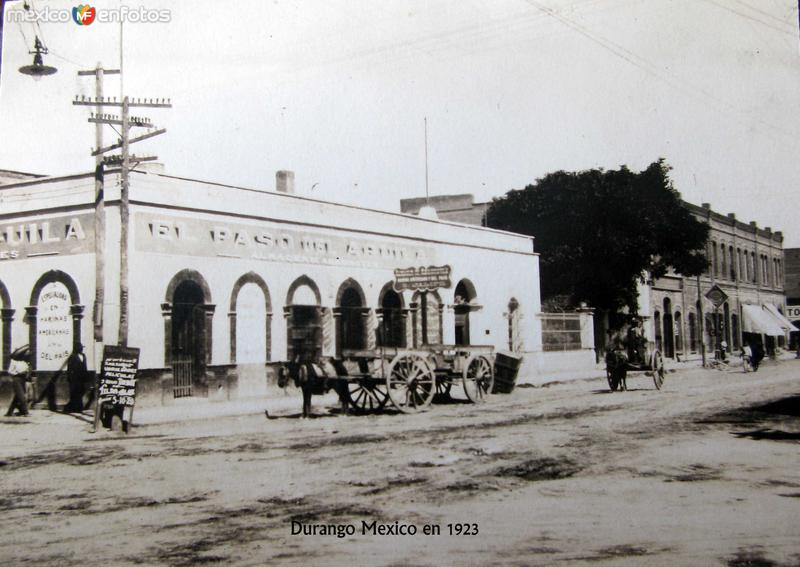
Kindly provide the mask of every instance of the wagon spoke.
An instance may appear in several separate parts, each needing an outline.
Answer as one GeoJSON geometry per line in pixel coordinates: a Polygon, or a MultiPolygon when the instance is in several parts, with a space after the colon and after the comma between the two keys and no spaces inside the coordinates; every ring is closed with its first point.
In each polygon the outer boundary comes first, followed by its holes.
{"type": "Polygon", "coordinates": [[[386,375],[386,390],[385,395],[399,411],[410,413],[419,411],[428,405],[432,399],[434,391],[433,386],[434,375],[432,370],[425,359],[415,354],[403,353],[397,355],[391,363],[386,375]]]}
{"type": "Polygon", "coordinates": [[[474,403],[480,402],[484,400],[485,396],[491,392],[493,384],[493,370],[488,359],[481,355],[472,355],[465,364],[462,376],[464,390],[468,399],[474,403]]]}

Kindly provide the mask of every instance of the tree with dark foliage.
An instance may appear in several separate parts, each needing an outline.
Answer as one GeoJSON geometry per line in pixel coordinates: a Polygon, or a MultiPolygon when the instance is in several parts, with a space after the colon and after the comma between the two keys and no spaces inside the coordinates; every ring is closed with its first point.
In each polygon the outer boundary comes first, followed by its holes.
{"type": "Polygon", "coordinates": [[[560,171],[549,174],[521,190],[513,190],[493,201],[486,216],[490,227],[535,236],[535,250],[540,253],[541,289],[543,299],[565,296],[573,307],[581,302],[610,313],[626,312],[634,316],[637,311],[637,281],[663,276],[671,269],[686,276],[698,275],[706,268],[705,247],[709,229],[706,224],[696,220],[684,206],[668,175],[670,168],[662,158],[637,174],[624,166],[617,170],[594,169],[575,173],[560,171]]]}

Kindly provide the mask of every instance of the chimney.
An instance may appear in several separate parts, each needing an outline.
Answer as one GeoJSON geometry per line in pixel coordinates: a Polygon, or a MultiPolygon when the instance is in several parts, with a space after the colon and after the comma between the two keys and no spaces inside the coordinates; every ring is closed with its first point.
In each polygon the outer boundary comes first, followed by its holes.
{"type": "Polygon", "coordinates": [[[735,213],[728,213],[728,218],[732,220],[736,220],[736,216],[735,213]]]}
{"type": "Polygon", "coordinates": [[[289,194],[294,194],[294,171],[280,170],[276,172],[276,191],[279,192],[289,194]]]}
{"type": "Polygon", "coordinates": [[[701,206],[704,209],[710,209],[711,207],[710,203],[702,203],[701,206]]]}

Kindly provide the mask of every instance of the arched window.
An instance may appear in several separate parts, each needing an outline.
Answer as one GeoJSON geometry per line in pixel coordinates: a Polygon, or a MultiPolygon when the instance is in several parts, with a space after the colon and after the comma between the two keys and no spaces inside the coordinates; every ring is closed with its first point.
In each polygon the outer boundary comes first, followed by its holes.
{"type": "Polygon", "coordinates": [[[403,310],[403,302],[402,295],[395,291],[392,286],[392,283],[388,283],[384,287],[379,297],[380,307],[379,311],[380,321],[378,332],[377,343],[380,346],[399,347],[404,347],[406,342],[405,333],[406,317],[403,310]]]}
{"type": "Polygon", "coordinates": [[[252,271],[240,277],[233,286],[231,297],[229,314],[230,322],[230,363],[255,363],[270,361],[271,339],[271,298],[266,284],[262,278],[252,271]]]}
{"type": "Polygon", "coordinates": [[[673,318],[672,314],[671,301],[669,298],[665,298],[663,302],[664,311],[663,318],[663,348],[664,356],[671,358],[673,358],[675,354],[675,345],[674,340],[675,334],[673,324],[673,318]]]}
{"type": "Polygon", "coordinates": [[[469,318],[476,295],[473,284],[468,280],[462,278],[456,286],[454,294],[455,332],[455,344],[460,345],[470,345],[470,322],[469,318]]]}
{"type": "Polygon", "coordinates": [[[746,269],[743,255],[742,254],[742,250],[739,248],[737,248],[738,270],[737,279],[740,281],[746,281],[746,269]]]}
{"type": "Polygon", "coordinates": [[[512,297],[508,304],[508,347],[511,352],[519,353],[524,350],[523,340],[522,340],[520,323],[521,313],[519,302],[516,298],[512,297]]]}
{"type": "Polygon", "coordinates": [[[342,350],[355,350],[364,349],[366,345],[365,328],[366,305],[363,291],[360,285],[353,279],[349,279],[341,285],[337,294],[336,308],[334,312],[337,319],[337,352],[341,353],[342,350]]]}
{"type": "Polygon", "coordinates": [[[697,339],[696,316],[694,312],[690,312],[688,316],[689,338],[689,347],[691,353],[697,352],[697,339]]]}
{"type": "Polygon", "coordinates": [[[416,305],[414,333],[416,345],[441,344],[442,340],[441,313],[443,305],[438,292],[416,292],[411,301],[416,305]]]}
{"type": "Polygon", "coordinates": [[[11,325],[14,313],[11,304],[10,296],[5,285],[0,280],[0,314],[2,317],[2,325],[0,328],[0,332],[2,335],[2,349],[0,352],[0,370],[7,370],[10,362],[10,354],[12,349],[11,325]]]}
{"type": "Polygon", "coordinates": [[[719,277],[719,272],[718,255],[717,246],[716,242],[712,241],[712,255],[713,277],[719,277]]]}
{"type": "Polygon", "coordinates": [[[659,311],[655,311],[653,317],[655,336],[655,345],[657,350],[661,351],[663,350],[662,337],[661,319],[661,315],[659,311]]]}
{"type": "Polygon", "coordinates": [[[71,276],[59,270],[51,270],[41,276],[34,286],[30,299],[30,306],[26,308],[26,321],[29,325],[29,342],[32,353],[33,370],[57,371],[72,351],[81,341],[81,331],[80,322],[83,317],[83,307],[80,303],[78,288],[71,276]]]}
{"type": "Polygon", "coordinates": [[[301,276],[293,282],[288,291],[285,306],[287,326],[287,356],[290,361],[308,362],[319,359],[322,355],[323,343],[321,296],[318,288],[314,281],[306,276],[301,276]]]}
{"type": "Polygon", "coordinates": [[[726,249],[724,243],[720,243],[720,247],[721,267],[719,276],[721,280],[722,279],[727,278],[727,268],[726,253],[726,249]]]}
{"type": "Polygon", "coordinates": [[[728,346],[727,352],[730,352],[732,342],[731,339],[731,329],[730,325],[731,321],[730,316],[730,308],[727,302],[723,306],[723,316],[722,339],[720,340],[725,340],[728,346]]]}

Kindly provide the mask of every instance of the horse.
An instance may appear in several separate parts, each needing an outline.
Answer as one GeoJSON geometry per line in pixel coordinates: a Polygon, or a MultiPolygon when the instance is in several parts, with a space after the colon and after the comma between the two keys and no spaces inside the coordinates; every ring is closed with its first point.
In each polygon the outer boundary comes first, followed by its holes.
{"type": "Polygon", "coordinates": [[[607,377],[611,390],[615,391],[619,386],[622,391],[628,390],[626,382],[628,358],[620,346],[607,351],[605,357],[607,377]]]}
{"type": "Polygon", "coordinates": [[[280,366],[278,376],[278,387],[285,388],[291,379],[302,392],[303,400],[302,418],[308,418],[311,414],[311,399],[314,394],[321,395],[332,389],[336,391],[340,400],[343,415],[348,415],[350,399],[346,380],[339,379],[336,367],[330,361],[324,360],[317,363],[292,361],[280,366]]]}

